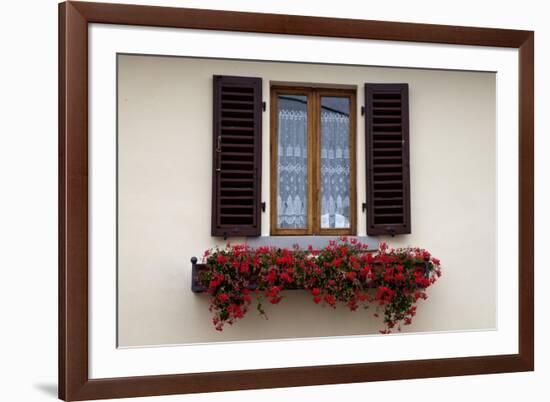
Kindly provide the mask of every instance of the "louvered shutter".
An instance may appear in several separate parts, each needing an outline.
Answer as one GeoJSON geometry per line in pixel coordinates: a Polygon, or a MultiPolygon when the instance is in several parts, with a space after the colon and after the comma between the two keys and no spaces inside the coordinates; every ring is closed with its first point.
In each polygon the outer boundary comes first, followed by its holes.
{"type": "Polygon", "coordinates": [[[409,113],[408,84],[365,84],[366,154],[367,176],[367,235],[406,234],[411,233],[409,154],[409,113]]]}
{"type": "Polygon", "coordinates": [[[261,180],[262,98],[262,78],[222,76],[213,76],[213,156],[212,215],[211,231],[213,236],[259,236],[261,228],[260,224],[261,180]]]}

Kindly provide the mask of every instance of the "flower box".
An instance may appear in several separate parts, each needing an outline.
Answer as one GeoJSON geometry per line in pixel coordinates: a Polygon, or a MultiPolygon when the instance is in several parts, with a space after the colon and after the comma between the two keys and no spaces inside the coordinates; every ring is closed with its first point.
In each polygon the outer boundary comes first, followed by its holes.
{"type": "Polygon", "coordinates": [[[215,315],[212,319],[215,328],[221,331],[225,324],[233,324],[248,312],[253,296],[256,296],[257,310],[262,315],[266,315],[261,303],[265,298],[272,304],[277,304],[284,298],[283,291],[301,289],[311,293],[313,302],[336,308],[336,304],[345,304],[352,312],[362,307],[368,310],[370,303],[383,308],[384,328],[381,332],[388,333],[395,327],[399,329],[401,324],[408,325],[416,313],[416,302],[420,299],[427,299],[426,289],[441,276],[440,262],[427,251],[419,248],[389,249],[383,242],[377,251],[373,251],[356,239],[343,237],[339,242],[331,240],[328,246],[321,249],[295,247],[291,249],[265,246],[252,248],[245,244],[212,249],[205,252],[202,263],[192,257],[192,292],[209,294],[210,300],[210,310],[215,315]]]}
{"type": "MultiPolygon", "coordinates": [[[[208,289],[200,284],[199,275],[209,269],[207,264],[203,263],[199,263],[197,257],[191,257],[192,271],[191,269],[192,274],[191,289],[193,293],[205,293],[208,289]]],[[[415,265],[419,268],[423,268],[426,276],[429,274],[429,260],[423,262],[419,262],[415,265]]],[[[255,282],[252,277],[250,283],[248,287],[249,290],[256,290],[258,286],[256,280],[255,282]]],[[[302,286],[288,286],[283,290],[303,290],[306,288],[302,286]]],[[[373,264],[375,269],[382,269],[384,268],[382,264],[373,264]]],[[[372,288],[376,287],[371,283],[367,283],[363,284],[367,287],[372,288]]]]}

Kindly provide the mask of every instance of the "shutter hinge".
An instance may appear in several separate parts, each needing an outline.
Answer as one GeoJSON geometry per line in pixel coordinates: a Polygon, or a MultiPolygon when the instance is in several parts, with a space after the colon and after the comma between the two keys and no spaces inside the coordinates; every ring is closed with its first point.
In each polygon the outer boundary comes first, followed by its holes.
{"type": "Polygon", "coordinates": [[[266,210],[266,202],[261,202],[261,208],[262,212],[265,212],[266,210]]]}
{"type": "Polygon", "coordinates": [[[387,230],[389,233],[391,237],[395,237],[395,229],[392,227],[388,227],[387,230]]]}
{"type": "Polygon", "coordinates": [[[363,106],[361,106],[361,114],[362,116],[365,115],[365,107],[363,106]]]}
{"type": "Polygon", "coordinates": [[[364,201],[362,204],[362,211],[365,212],[367,208],[367,205],[364,201]]]}
{"type": "Polygon", "coordinates": [[[266,102],[264,102],[266,101],[262,102],[262,109],[265,113],[266,109],[266,102]]]}

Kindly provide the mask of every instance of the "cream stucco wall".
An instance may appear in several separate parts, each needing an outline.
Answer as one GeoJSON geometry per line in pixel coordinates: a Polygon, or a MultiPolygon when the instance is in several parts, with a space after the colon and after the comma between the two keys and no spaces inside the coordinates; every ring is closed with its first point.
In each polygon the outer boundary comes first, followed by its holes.
{"type": "MultiPolygon", "coordinates": [[[[269,107],[269,82],[281,81],[357,85],[359,109],[362,104],[364,82],[408,82],[410,89],[410,125],[412,234],[386,240],[393,246],[420,246],[428,249],[442,260],[444,276],[429,292],[429,301],[421,302],[413,325],[403,328],[408,332],[488,329],[496,327],[496,175],[495,74],[487,73],[263,62],[255,62],[119,55],[118,69],[118,341],[120,346],[131,346],[222,341],[369,334],[378,332],[381,323],[365,312],[350,312],[343,308],[335,310],[314,305],[305,292],[290,292],[280,305],[267,307],[269,321],[260,318],[252,311],[244,320],[220,333],[213,330],[206,296],[191,293],[189,259],[217,243],[210,235],[212,74],[262,76],[264,99],[269,107]]],[[[364,119],[357,118],[358,166],[357,182],[358,206],[365,200],[364,119]]],[[[262,198],[269,201],[269,114],[264,112],[263,171],[262,198]]],[[[358,234],[365,235],[366,221],[364,213],[358,208],[358,234]]],[[[269,233],[269,204],[262,218],[262,233],[269,233]]]]}

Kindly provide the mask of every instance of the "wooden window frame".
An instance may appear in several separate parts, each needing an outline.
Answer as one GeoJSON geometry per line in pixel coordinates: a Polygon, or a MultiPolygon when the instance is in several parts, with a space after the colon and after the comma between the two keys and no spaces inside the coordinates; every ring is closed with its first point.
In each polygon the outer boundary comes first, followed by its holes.
{"type": "Polygon", "coordinates": [[[270,235],[356,235],[357,225],[357,188],[356,178],[357,162],[356,158],[357,146],[356,122],[357,118],[357,89],[300,86],[272,85],[270,91],[270,178],[271,182],[270,191],[270,235]],[[299,229],[277,228],[277,221],[278,212],[277,205],[278,173],[278,99],[279,95],[299,95],[306,96],[308,100],[307,108],[308,118],[307,124],[308,156],[308,179],[307,228],[299,229]],[[350,104],[350,227],[345,229],[337,228],[321,228],[320,212],[321,208],[321,172],[320,168],[321,150],[321,99],[324,96],[348,97],[350,104]]]}

